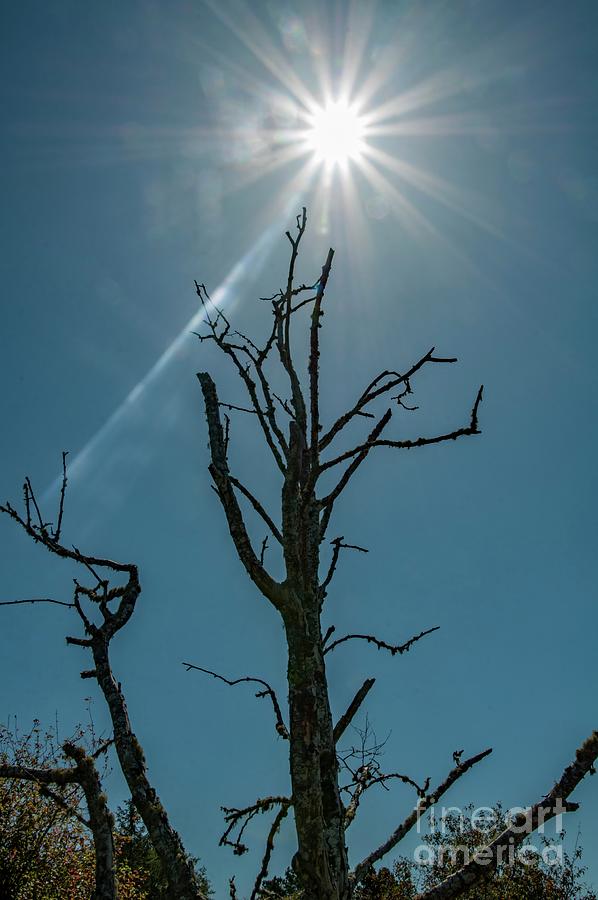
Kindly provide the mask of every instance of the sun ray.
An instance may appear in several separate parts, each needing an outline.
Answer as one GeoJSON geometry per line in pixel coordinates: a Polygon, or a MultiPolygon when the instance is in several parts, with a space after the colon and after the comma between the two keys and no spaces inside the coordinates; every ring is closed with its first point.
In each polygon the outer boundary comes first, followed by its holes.
{"type": "Polygon", "coordinates": [[[287,59],[282,56],[267,34],[264,28],[255,15],[245,3],[240,2],[236,3],[239,14],[239,18],[243,17],[245,21],[241,24],[228,14],[213,0],[202,0],[210,9],[253,54],[258,61],[307,109],[315,103],[316,99],[290,66],[287,59]]]}
{"type": "MultiPolygon", "coordinates": [[[[275,155],[267,155],[259,161],[253,161],[251,165],[237,172],[234,178],[230,179],[223,192],[228,194],[256,183],[281,168],[306,155],[304,147],[298,141],[297,145],[289,147],[275,155]]],[[[303,167],[307,173],[310,167],[317,168],[317,163],[310,155],[303,167]]]]}
{"type": "Polygon", "coordinates": [[[367,156],[388,170],[393,172],[408,183],[438,202],[472,222],[495,237],[506,240],[506,236],[497,223],[490,221],[491,212],[489,206],[482,212],[481,205],[481,198],[473,193],[462,188],[458,188],[446,180],[387,153],[375,147],[369,146],[366,151],[367,156]]]}
{"type": "Polygon", "coordinates": [[[370,39],[373,19],[374,4],[365,4],[359,0],[351,0],[347,16],[346,34],[344,50],[341,82],[343,93],[348,97],[353,97],[355,90],[355,85],[364,59],[366,48],[370,39]]]}
{"type": "Polygon", "coordinates": [[[356,165],[372,187],[390,201],[392,211],[407,231],[414,235],[437,235],[437,230],[423,213],[408,200],[403,193],[390,182],[364,155],[357,161],[356,165]]]}

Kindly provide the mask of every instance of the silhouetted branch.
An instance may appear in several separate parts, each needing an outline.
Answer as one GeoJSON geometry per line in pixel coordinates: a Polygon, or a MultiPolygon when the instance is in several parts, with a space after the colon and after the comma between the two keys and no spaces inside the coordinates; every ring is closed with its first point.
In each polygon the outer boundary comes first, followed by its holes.
{"type": "Polygon", "coordinates": [[[334,739],[335,745],[339,741],[356,714],[375,682],[375,678],[370,678],[365,680],[353,698],[346,711],[337,722],[334,728],[334,739]]]}
{"type": "Polygon", "coordinates": [[[310,350],[308,366],[310,405],[310,445],[311,465],[315,468],[318,462],[320,428],[319,413],[319,338],[320,320],[323,315],[322,302],[330,272],[334,254],[334,250],[330,247],[319,281],[311,316],[310,335],[310,350]]]}
{"type": "Polygon", "coordinates": [[[291,804],[289,800],[280,806],[272,823],[267,837],[265,850],[260,868],[251,895],[250,900],[256,900],[260,895],[260,890],[263,882],[267,875],[271,857],[274,847],[274,841],[283,820],[286,816],[291,804]]]}
{"type": "Polygon", "coordinates": [[[457,358],[449,358],[433,357],[434,346],[403,375],[393,371],[385,370],[372,380],[363,392],[355,405],[338,419],[324,436],[320,439],[319,446],[320,451],[324,450],[351,420],[355,415],[362,415],[371,416],[371,414],[363,412],[363,407],[400,384],[409,384],[412,376],[428,362],[437,363],[455,363],[457,358]],[[391,379],[384,384],[379,383],[387,378],[391,379]]]}
{"type": "Polygon", "coordinates": [[[254,509],[260,516],[266,524],[278,542],[282,545],[283,541],[280,531],[262,505],[255,497],[238,479],[229,474],[229,481],[247,498],[254,509]]]}
{"type": "Polygon", "coordinates": [[[430,793],[426,793],[425,797],[420,797],[415,808],[390,836],[388,839],[356,866],[353,874],[355,881],[359,881],[372,866],[381,859],[401,841],[416,823],[423,813],[443,796],[449,788],[471,768],[491,753],[493,749],[489,748],[457,765],[449,773],[445,780],[434,790],[430,793]]]}
{"type": "Polygon", "coordinates": [[[208,317],[207,323],[211,333],[207,335],[196,334],[200,341],[213,340],[221,350],[231,358],[246,389],[251,403],[252,409],[256,414],[267,443],[281,472],[285,472],[285,465],[275,438],[285,455],[288,449],[283,435],[276,421],[273,404],[269,394],[268,384],[261,369],[261,363],[255,359],[248,345],[236,345],[225,339],[230,331],[230,325],[223,312],[219,309],[216,319],[212,319],[209,313],[209,307],[213,304],[204,285],[195,282],[197,293],[208,317]],[[262,408],[257,395],[256,385],[248,370],[253,362],[265,395],[266,409],[262,408]],[[247,366],[242,364],[239,353],[246,355],[250,362],[247,366]],[[218,334],[218,327],[220,320],[225,323],[222,331],[218,334]]]}
{"type": "MultiPolygon", "coordinates": [[[[0,511],[5,513],[24,529],[27,534],[35,541],[40,543],[50,551],[59,557],[77,562],[89,567],[107,568],[119,573],[130,573],[135,567],[129,564],[122,564],[110,559],[83,554],[75,548],[69,549],[52,538],[47,531],[45,526],[40,527],[30,524],[18,514],[14,507],[8,501],[0,507],[0,511]]],[[[93,577],[98,577],[96,572],[93,577]]],[[[29,498],[33,499],[31,493],[29,498]]]]}
{"type": "Polygon", "coordinates": [[[334,649],[339,645],[350,640],[364,640],[375,645],[379,650],[382,649],[389,651],[393,657],[397,654],[401,655],[406,652],[417,642],[424,637],[438,630],[441,626],[435,626],[421,632],[402,644],[396,645],[392,645],[371,635],[363,634],[348,634],[334,641],[325,647],[324,654],[328,653],[334,649]]]}
{"type": "Polygon", "coordinates": [[[220,407],[227,409],[231,411],[235,410],[252,414],[257,414],[255,409],[251,409],[235,405],[220,401],[219,404],[220,407]]]}
{"type": "Polygon", "coordinates": [[[9,606],[27,604],[48,603],[70,608],[74,608],[75,604],[72,602],[59,601],[51,598],[31,598],[27,599],[8,601],[1,601],[0,606],[9,606]]]}
{"type": "MultiPolygon", "coordinates": [[[[392,414],[391,410],[387,410],[372,430],[365,445],[354,453],[350,452],[344,458],[355,457],[345,471],[336,485],[330,493],[319,502],[323,511],[320,526],[320,539],[324,538],[334,503],[357,469],[366,458],[371,448],[375,445],[375,441],[391,419],[392,414]]],[[[331,466],[330,462],[319,465],[318,474],[331,466]]],[[[342,462],[340,456],[337,461],[342,462]]]]}
{"type": "MultiPolygon", "coordinates": [[[[230,474],[225,452],[223,431],[220,419],[218,398],[215,385],[209,374],[204,372],[197,375],[203,394],[208,425],[211,462],[209,468],[228,522],[229,530],[239,557],[251,579],[262,593],[279,609],[282,598],[280,587],[271,577],[260,562],[251,544],[240,507],[235,494],[233,481],[230,474]]],[[[257,500],[253,497],[254,507],[262,510],[261,514],[267,515],[257,500]]]]}
{"type": "Polygon", "coordinates": [[[231,846],[235,855],[241,856],[249,850],[242,842],[242,836],[250,821],[258,814],[270,811],[275,806],[280,805],[288,807],[291,802],[290,798],[282,796],[271,796],[259,800],[244,809],[221,807],[225,820],[228,824],[219,841],[219,846],[231,846]],[[232,833],[240,825],[239,832],[234,840],[229,839],[232,833]]]}
{"type": "Polygon", "coordinates": [[[343,543],[345,537],[341,536],[332,540],[333,550],[330,566],[327,574],[324,580],[320,586],[320,592],[322,599],[326,596],[326,590],[334,575],[338,562],[339,555],[341,549],[349,549],[365,553],[369,553],[368,549],[357,545],[347,544],[343,543]]]}
{"type": "Polygon", "coordinates": [[[60,539],[64,509],[64,505],[67,483],[67,475],[66,458],[68,454],[68,451],[62,451],[62,477],[57,524],[53,534],[53,540],[57,543],[60,539]]]}
{"type": "Polygon", "coordinates": [[[291,244],[292,250],[288,269],[286,290],[281,297],[280,313],[276,331],[276,342],[280,359],[289,379],[291,390],[291,401],[297,423],[301,431],[305,435],[306,423],[306,409],[299,379],[293,363],[292,357],[290,335],[290,326],[292,310],[292,299],[294,295],[294,280],[295,268],[300,244],[306,228],[307,216],[305,207],[303,207],[302,212],[297,218],[297,237],[293,238],[288,230],[286,236],[291,244]]]}
{"type": "Polygon", "coordinates": [[[385,787],[387,781],[398,780],[414,788],[419,798],[424,798],[429,787],[430,778],[427,778],[423,786],[418,785],[412,778],[401,773],[393,773],[385,774],[379,771],[379,765],[363,765],[356,771],[353,783],[340,789],[351,794],[351,799],[345,811],[345,830],[349,827],[354,820],[364,793],[376,784],[380,784],[385,787]]]}
{"type": "MultiPolygon", "coordinates": [[[[320,473],[355,456],[361,461],[373,447],[388,447],[402,449],[409,449],[458,439],[459,437],[479,434],[478,423],[478,411],[483,393],[483,384],[479,390],[472,408],[469,426],[454,430],[454,431],[432,437],[423,437],[413,440],[396,441],[385,439],[375,439],[369,438],[366,442],[351,450],[341,454],[335,458],[320,465],[320,473]]],[[[338,490],[333,491],[337,497],[344,485],[338,490]]],[[[327,503],[330,498],[325,498],[323,504],[327,503]]],[[[345,480],[346,472],[341,481],[345,480]]],[[[389,409],[386,415],[391,414],[389,409]]]]}
{"type": "Polygon", "coordinates": [[[276,730],[279,735],[288,741],[289,734],[283,719],[281,709],[276,695],[273,689],[265,680],[255,677],[246,676],[235,679],[229,679],[224,676],[202,667],[186,662],[182,662],[187,671],[196,670],[211,676],[225,683],[230,686],[234,686],[241,683],[254,683],[262,685],[264,690],[257,692],[255,696],[259,698],[269,696],[272,704],[276,720],[276,730]]]}
{"type": "Polygon", "coordinates": [[[567,799],[587,773],[591,773],[598,758],[598,731],[594,731],[577,750],[574,761],[565,769],[561,777],[543,799],[523,812],[515,816],[510,825],[487,846],[479,850],[467,864],[434,887],[420,895],[420,900],[449,900],[460,895],[491,874],[504,856],[505,850],[520,844],[541,825],[564,812],[574,811],[579,808],[577,803],[569,803],[567,799]]]}

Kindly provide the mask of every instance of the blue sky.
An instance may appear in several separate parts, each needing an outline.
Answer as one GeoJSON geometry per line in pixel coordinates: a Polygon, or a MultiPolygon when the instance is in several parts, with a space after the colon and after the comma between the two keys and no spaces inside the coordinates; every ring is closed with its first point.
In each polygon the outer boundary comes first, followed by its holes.
{"type": "MultiPolygon", "coordinates": [[[[220,897],[230,873],[245,887],[259,863],[263,822],[247,834],[253,852],[239,861],[217,846],[222,824],[219,805],[240,805],[287,788],[286,745],[274,735],[269,708],[241,686],[233,690],[182,669],[183,659],[234,676],[248,673],[269,679],[284,697],[284,651],[280,621],[249,585],[234,555],[207,472],[206,429],[195,372],[207,367],[230,403],[243,398],[223,360],[187,333],[197,310],[194,277],[218,294],[239,329],[258,337],[269,324],[268,309],[256,299],[279,289],[287,260],[286,229],[303,203],[310,217],[299,277],[314,280],[331,245],[336,251],[324,322],[322,404],[330,421],[381,368],[404,369],[433,345],[460,365],[423,372],[414,385],[419,410],[393,426],[402,437],[464,424],[479,383],[485,383],[481,437],[408,453],[379,450],[347,490],[330,533],[370,548],[370,555],[346,555],[329,599],[325,623],[398,641],[435,624],[442,628],[404,657],[392,659],[360,645],[341,648],[329,659],[333,706],[338,715],[366,675],[378,678],[366,708],[377,735],[387,737],[383,766],[441,780],[457,747],[471,754],[491,745],[495,752],[446,797],[452,804],[528,804],[547,790],[596,721],[595,454],[595,362],[598,202],[595,4],[469,2],[222,4],[221,12],[201,2],[59,3],[15,3],[3,9],[2,94],[2,457],[0,495],[17,500],[26,472],[42,494],[57,476],[62,448],[75,459],[65,522],[66,536],[88,551],[139,563],[143,590],[134,619],[113,646],[113,660],[156,785],[189,849],[204,860],[220,897]],[[324,77],[334,98],[345,84],[354,61],[353,94],[372,85],[363,112],[392,109],[379,132],[367,137],[370,162],[327,174],[305,155],[288,159],[305,90],[324,101],[324,77]]],[[[94,719],[107,728],[102,699],[77,673],[88,666],[82,652],[64,645],[69,615],[60,609],[19,607],[1,610],[0,701],[1,719],[59,721],[64,731],[86,716],[84,698],[91,694],[94,719]]],[[[1,521],[2,599],[44,595],[68,598],[72,573],[1,521]]],[[[402,787],[369,798],[350,834],[351,858],[357,862],[404,817],[414,798],[402,787]]],[[[278,484],[250,424],[238,415],[231,430],[235,467],[276,510],[278,484]]],[[[591,779],[576,792],[582,808],[567,824],[574,839],[579,825],[589,862],[598,844],[597,786],[591,779]]],[[[289,828],[281,837],[280,865],[293,846],[289,828]]],[[[115,803],[125,795],[116,773],[109,781],[115,803]]]]}

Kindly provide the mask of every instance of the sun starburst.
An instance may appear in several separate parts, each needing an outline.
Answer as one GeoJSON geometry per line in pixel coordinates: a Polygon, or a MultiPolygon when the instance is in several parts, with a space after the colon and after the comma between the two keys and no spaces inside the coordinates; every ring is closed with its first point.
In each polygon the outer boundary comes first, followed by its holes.
{"type": "Polygon", "coordinates": [[[316,160],[330,166],[344,166],[350,161],[357,161],[364,151],[365,125],[356,108],[343,99],[336,102],[328,102],[324,106],[316,108],[310,117],[306,138],[308,148],[314,153],[316,160]]]}

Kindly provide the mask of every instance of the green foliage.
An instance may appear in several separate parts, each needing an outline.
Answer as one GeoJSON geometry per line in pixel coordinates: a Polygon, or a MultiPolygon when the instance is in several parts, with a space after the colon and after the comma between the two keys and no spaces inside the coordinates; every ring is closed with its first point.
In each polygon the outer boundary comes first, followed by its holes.
{"type": "MultiPolygon", "coordinates": [[[[427,848],[421,855],[427,864],[418,863],[404,857],[397,860],[392,871],[384,869],[369,874],[357,891],[355,900],[413,900],[419,893],[429,889],[460,868],[479,850],[501,833],[507,824],[507,817],[499,804],[483,818],[473,816],[474,806],[466,807],[461,814],[454,812],[449,814],[428,834],[422,837],[422,847],[427,848]]],[[[582,850],[577,847],[571,855],[565,851],[561,840],[555,835],[554,840],[536,833],[523,845],[528,847],[526,854],[514,852],[511,859],[507,858],[487,880],[461,895],[464,900],[584,900],[597,900],[597,895],[582,883],[586,868],[581,864],[582,850]],[[547,847],[555,847],[562,855],[560,861],[554,862],[555,853],[551,850],[544,859],[541,854],[547,847]],[[531,842],[539,852],[531,851],[531,842]]]]}
{"type": "MultiPolygon", "coordinates": [[[[462,816],[452,812],[444,818],[442,825],[421,838],[422,845],[430,850],[421,855],[432,864],[420,864],[403,857],[399,858],[391,869],[384,867],[369,873],[355,891],[355,900],[414,900],[418,894],[434,886],[462,866],[464,862],[501,832],[507,822],[502,808],[499,803],[483,822],[473,816],[474,806],[465,807],[462,816]]],[[[484,883],[479,884],[460,896],[465,900],[598,900],[596,893],[584,885],[583,880],[586,869],[581,863],[582,849],[577,847],[572,854],[567,853],[560,840],[556,845],[562,853],[562,863],[552,864],[543,860],[541,854],[528,852],[525,863],[517,853],[513,855],[513,865],[503,865],[484,883]]],[[[295,874],[289,869],[284,876],[271,879],[264,884],[271,896],[286,900],[300,900],[301,895],[295,874]]],[[[533,842],[541,850],[553,842],[536,834],[533,842]]]]}
{"type": "MultiPolygon", "coordinates": [[[[116,810],[116,840],[119,861],[136,874],[144,897],[148,900],[167,900],[168,896],[166,882],[162,875],[159,861],[143,823],[131,800],[128,800],[116,810]]],[[[201,889],[209,897],[212,893],[205,868],[199,865],[199,860],[193,857],[193,861],[201,889]]]]}
{"type": "MultiPolygon", "coordinates": [[[[93,842],[86,826],[60,805],[34,782],[0,777],[0,897],[19,900],[89,900],[93,890],[95,865],[93,842]]],[[[166,900],[167,896],[157,857],[144,827],[132,803],[128,802],[117,810],[115,818],[115,864],[119,900],[166,900]]],[[[31,767],[62,767],[68,764],[58,748],[55,732],[43,733],[36,721],[31,731],[23,735],[0,726],[0,764],[15,764],[31,767]]],[[[79,787],[70,785],[66,788],[53,788],[54,794],[58,796],[75,812],[86,814],[79,787]]],[[[204,867],[197,867],[201,888],[208,897],[212,894],[204,867]]],[[[89,732],[79,728],[73,738],[77,741],[91,737],[89,732]]]]}
{"type": "MultiPolygon", "coordinates": [[[[21,900],[51,900],[60,896],[83,900],[90,896],[93,883],[93,853],[86,828],[74,817],[70,815],[33,782],[11,779],[0,779],[0,896],[21,900]]],[[[53,732],[42,733],[37,721],[25,736],[0,726],[0,763],[37,767],[64,766],[65,762],[58,750],[53,732]]],[[[66,788],[54,788],[55,794],[71,807],[78,810],[81,799],[80,788],[71,785],[66,788]]]]}

